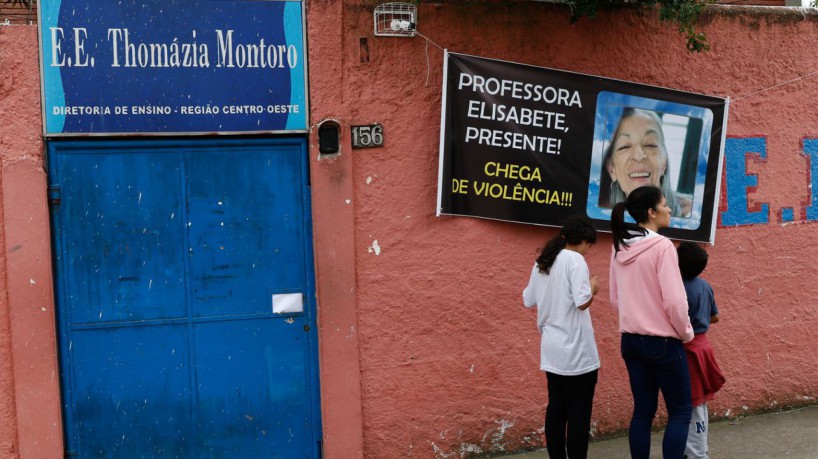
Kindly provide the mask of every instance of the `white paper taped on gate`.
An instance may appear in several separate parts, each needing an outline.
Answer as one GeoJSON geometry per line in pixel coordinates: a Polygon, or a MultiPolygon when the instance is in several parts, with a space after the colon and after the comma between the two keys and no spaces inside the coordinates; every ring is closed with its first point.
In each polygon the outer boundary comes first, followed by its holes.
{"type": "Polygon", "coordinates": [[[303,312],[303,295],[300,293],[289,293],[287,294],[274,294],[272,297],[273,309],[273,313],[277,314],[294,313],[298,313],[303,312]]]}

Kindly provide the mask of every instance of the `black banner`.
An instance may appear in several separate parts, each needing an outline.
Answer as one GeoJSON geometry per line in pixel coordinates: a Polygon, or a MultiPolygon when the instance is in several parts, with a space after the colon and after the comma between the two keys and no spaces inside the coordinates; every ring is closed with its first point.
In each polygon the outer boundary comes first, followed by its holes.
{"type": "Polygon", "coordinates": [[[462,215],[559,227],[571,215],[584,214],[593,220],[598,229],[610,231],[610,208],[638,186],[653,184],[661,187],[673,212],[671,227],[662,232],[672,238],[713,242],[727,108],[725,99],[598,77],[447,52],[445,58],[438,194],[438,214],[462,215]]]}

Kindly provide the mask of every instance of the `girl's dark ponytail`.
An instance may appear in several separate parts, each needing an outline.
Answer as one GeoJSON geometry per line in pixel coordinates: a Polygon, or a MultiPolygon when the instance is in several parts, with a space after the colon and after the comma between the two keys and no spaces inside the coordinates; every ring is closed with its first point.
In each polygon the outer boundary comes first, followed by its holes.
{"type": "Polygon", "coordinates": [[[583,242],[596,243],[596,230],[591,222],[585,217],[578,216],[572,217],[565,221],[559,235],[549,240],[545,247],[536,261],[539,272],[545,274],[549,274],[552,266],[560,252],[569,244],[575,245],[583,242]]]}
{"type": "Polygon", "coordinates": [[[615,250],[617,253],[620,249],[622,245],[626,245],[623,240],[628,238],[628,234],[626,226],[625,218],[626,202],[618,202],[612,210],[611,219],[611,228],[615,250]]]}
{"type": "Polygon", "coordinates": [[[637,223],[642,223],[647,222],[649,217],[648,210],[652,209],[656,211],[656,206],[663,199],[662,191],[657,187],[650,185],[646,185],[638,188],[632,191],[628,196],[625,202],[617,203],[612,210],[611,219],[611,229],[615,251],[618,252],[623,246],[627,247],[625,240],[638,235],[646,235],[648,230],[636,224],[630,223],[625,221],[625,209],[630,214],[637,223]]]}
{"type": "Polygon", "coordinates": [[[539,272],[545,274],[550,274],[550,269],[559,253],[565,248],[566,242],[562,235],[559,235],[549,240],[536,261],[539,272]]]}

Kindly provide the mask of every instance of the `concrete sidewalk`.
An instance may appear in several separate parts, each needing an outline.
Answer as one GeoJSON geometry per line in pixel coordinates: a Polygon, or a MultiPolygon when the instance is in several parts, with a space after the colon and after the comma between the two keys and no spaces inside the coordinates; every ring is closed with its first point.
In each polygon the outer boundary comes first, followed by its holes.
{"type": "MultiPolygon", "coordinates": [[[[818,405],[780,412],[746,417],[736,420],[715,422],[710,425],[709,444],[711,459],[775,459],[785,457],[795,459],[818,459],[818,405]]],[[[593,442],[589,446],[588,459],[626,459],[630,457],[627,436],[615,439],[593,442]]],[[[501,456],[506,459],[548,459],[548,454],[544,449],[527,453],[501,456]]],[[[662,431],[652,435],[651,448],[651,458],[661,458],[662,431]]]]}

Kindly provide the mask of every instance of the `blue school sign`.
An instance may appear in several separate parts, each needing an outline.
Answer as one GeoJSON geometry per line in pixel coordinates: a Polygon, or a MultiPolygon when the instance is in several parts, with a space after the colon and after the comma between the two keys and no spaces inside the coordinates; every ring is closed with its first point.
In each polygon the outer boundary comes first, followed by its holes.
{"type": "Polygon", "coordinates": [[[44,119],[46,135],[242,133],[301,132],[307,131],[306,64],[303,7],[302,1],[199,0],[123,0],[115,2],[92,0],[41,0],[39,6],[44,119]]]}

